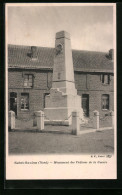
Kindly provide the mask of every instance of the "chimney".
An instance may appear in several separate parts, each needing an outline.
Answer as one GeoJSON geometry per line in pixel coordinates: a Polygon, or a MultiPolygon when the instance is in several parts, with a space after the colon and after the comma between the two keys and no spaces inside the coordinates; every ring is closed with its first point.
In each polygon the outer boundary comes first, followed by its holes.
{"type": "Polygon", "coordinates": [[[109,59],[113,60],[114,58],[114,49],[110,49],[109,52],[109,59]]]}
{"type": "Polygon", "coordinates": [[[37,57],[37,50],[36,46],[31,46],[31,57],[32,59],[36,59],[37,57]]]}

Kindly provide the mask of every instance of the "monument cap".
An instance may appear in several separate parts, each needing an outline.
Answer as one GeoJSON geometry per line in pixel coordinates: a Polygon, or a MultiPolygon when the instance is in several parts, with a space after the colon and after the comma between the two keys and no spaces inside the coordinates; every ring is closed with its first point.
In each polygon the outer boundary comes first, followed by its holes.
{"type": "Polygon", "coordinates": [[[56,35],[56,39],[63,38],[71,39],[70,38],[70,34],[68,32],[64,31],[59,31],[61,32],[57,32],[56,35]]]}

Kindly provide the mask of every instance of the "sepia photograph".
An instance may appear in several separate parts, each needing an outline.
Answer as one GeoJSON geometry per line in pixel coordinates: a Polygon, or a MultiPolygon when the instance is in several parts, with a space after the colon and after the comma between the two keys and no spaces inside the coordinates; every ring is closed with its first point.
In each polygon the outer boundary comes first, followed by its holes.
{"type": "MultiPolygon", "coordinates": [[[[6,6],[6,97],[6,151],[7,159],[12,157],[27,156],[44,155],[46,158],[58,155],[65,160],[48,161],[53,164],[68,164],[72,161],[66,161],[63,155],[70,156],[88,156],[96,158],[108,158],[116,161],[116,22],[116,4],[111,3],[107,4],[86,4],[82,3],[78,4],[64,3],[17,4],[7,3],[6,6]]],[[[14,164],[37,164],[34,160],[30,162],[24,161],[22,162],[14,160],[14,164]]],[[[85,164],[87,161],[75,161],[75,164],[85,164]]],[[[46,161],[41,158],[40,164],[46,164],[46,161]]],[[[95,163],[102,164],[101,160],[95,163]]]]}

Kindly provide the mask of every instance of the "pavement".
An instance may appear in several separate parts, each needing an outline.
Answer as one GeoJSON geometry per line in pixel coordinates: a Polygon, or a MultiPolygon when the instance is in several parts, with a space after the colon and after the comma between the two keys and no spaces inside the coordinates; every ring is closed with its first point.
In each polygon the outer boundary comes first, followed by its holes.
{"type": "Polygon", "coordinates": [[[84,129],[82,128],[80,135],[72,135],[71,132],[71,128],[67,126],[64,127],[60,126],[45,126],[45,130],[39,131],[38,132],[35,126],[33,129],[23,130],[25,129],[15,129],[14,131],[10,132],[9,133],[9,153],[12,154],[80,154],[86,154],[109,153],[113,153],[114,151],[114,130],[110,128],[109,129],[105,128],[100,128],[102,129],[97,130],[90,128],[84,129]]]}

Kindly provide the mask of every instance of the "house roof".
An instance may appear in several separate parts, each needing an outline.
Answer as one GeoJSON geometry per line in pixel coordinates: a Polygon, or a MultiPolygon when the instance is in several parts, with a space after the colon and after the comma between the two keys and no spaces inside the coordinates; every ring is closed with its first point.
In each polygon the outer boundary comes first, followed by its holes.
{"type": "MultiPolygon", "coordinates": [[[[53,69],[54,59],[55,49],[53,48],[41,47],[37,47],[37,59],[32,59],[30,56],[31,52],[31,48],[30,46],[10,45],[9,43],[8,48],[8,67],[11,68],[15,68],[34,69],[53,69]]],[[[109,59],[109,57],[107,53],[103,52],[88,51],[72,50],[73,61],[74,69],[75,71],[90,72],[113,72],[113,60],[109,59]]]]}

